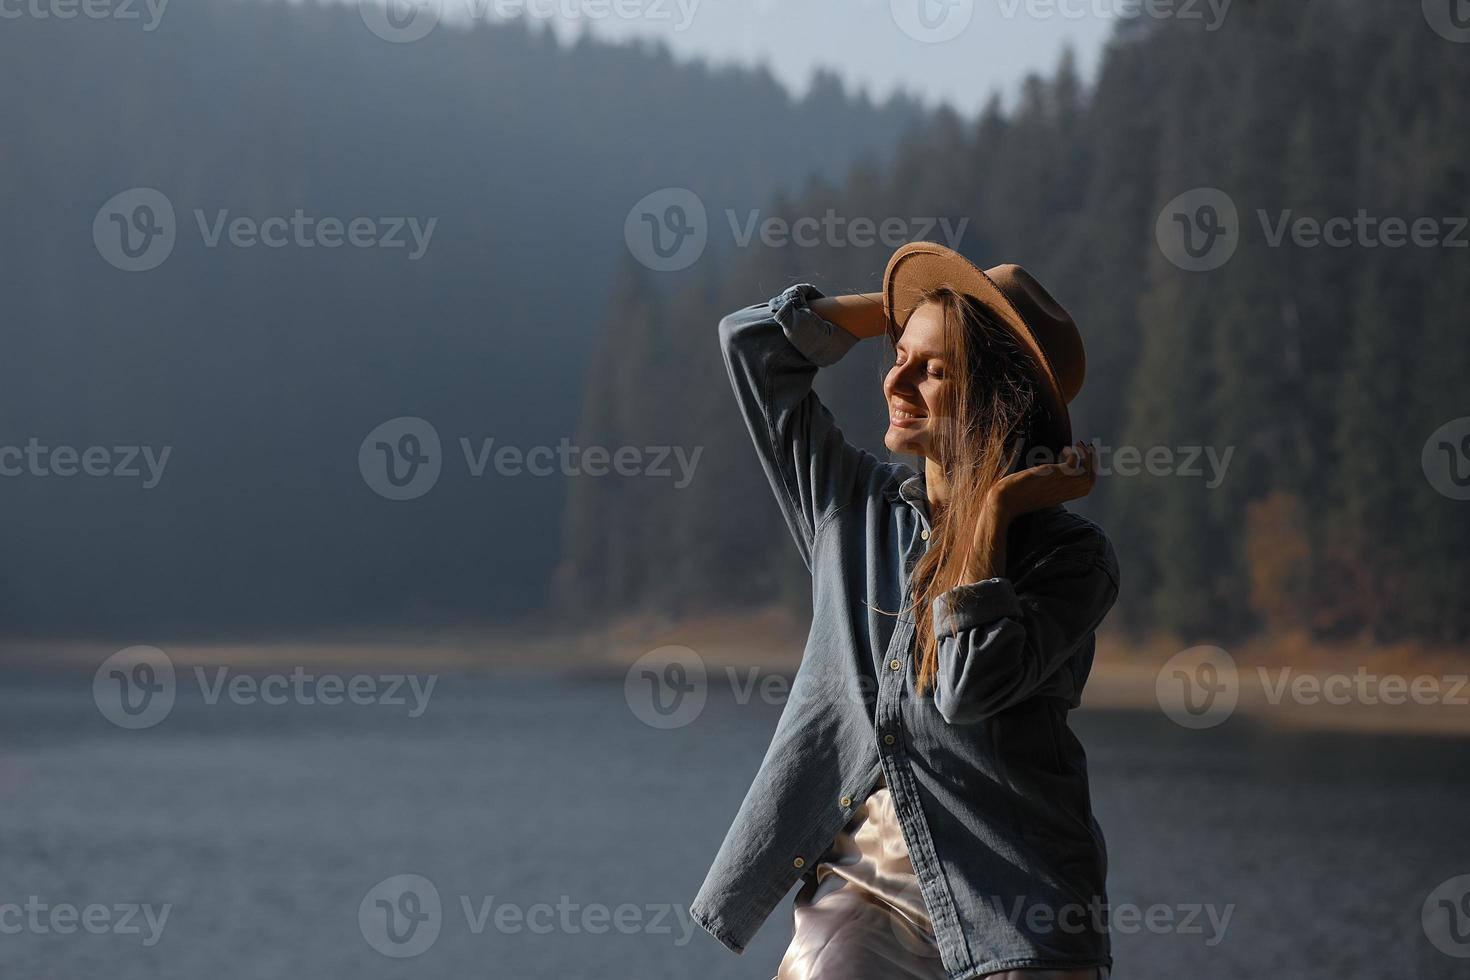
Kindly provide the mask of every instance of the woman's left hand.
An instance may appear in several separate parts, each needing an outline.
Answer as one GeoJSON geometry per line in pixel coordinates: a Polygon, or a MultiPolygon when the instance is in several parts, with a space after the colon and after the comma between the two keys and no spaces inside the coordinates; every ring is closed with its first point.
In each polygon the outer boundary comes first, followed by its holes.
{"type": "Polygon", "coordinates": [[[991,492],[1000,513],[1010,518],[1086,496],[1094,486],[1096,478],[1096,449],[1083,441],[1064,449],[1058,462],[1038,465],[1007,476],[997,482],[991,492]]]}

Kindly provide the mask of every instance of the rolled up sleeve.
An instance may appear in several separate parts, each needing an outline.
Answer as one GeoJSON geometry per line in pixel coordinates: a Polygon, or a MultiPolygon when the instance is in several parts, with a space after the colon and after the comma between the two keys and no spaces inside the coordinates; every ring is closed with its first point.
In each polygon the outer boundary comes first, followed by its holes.
{"type": "Polygon", "coordinates": [[[1105,541],[1086,549],[1065,549],[1044,558],[1018,580],[997,577],[957,586],[938,596],[931,607],[940,660],[934,694],[937,710],[948,722],[961,723],[978,721],[1031,697],[1090,638],[1116,600],[1118,592],[1117,561],[1110,544],[1105,541]]]}
{"type": "Polygon", "coordinates": [[[841,359],[858,341],[857,337],[814,313],[809,306],[810,300],[821,298],[823,294],[812,285],[803,283],[790,287],[768,301],[767,306],[773,319],[778,323],[793,346],[816,367],[827,367],[841,359]]]}

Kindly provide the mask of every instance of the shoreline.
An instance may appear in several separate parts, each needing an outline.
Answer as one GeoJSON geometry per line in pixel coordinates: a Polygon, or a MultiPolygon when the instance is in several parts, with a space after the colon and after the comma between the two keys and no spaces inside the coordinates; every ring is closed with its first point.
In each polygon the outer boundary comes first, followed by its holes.
{"type": "MultiPolygon", "coordinates": [[[[556,633],[528,626],[464,627],[424,631],[270,640],[153,642],[181,669],[229,667],[241,673],[307,672],[352,674],[392,672],[579,677],[616,676],[645,654],[667,645],[691,649],[713,673],[792,675],[799,663],[809,623],[775,608],[662,622],[634,618],[585,631],[556,633]]],[[[1236,712],[1268,726],[1299,730],[1367,732],[1389,734],[1470,734],[1470,652],[1417,645],[1319,644],[1297,637],[1272,637],[1236,645],[1228,651],[1235,666],[1236,712]]],[[[1161,637],[1142,643],[1106,632],[1098,636],[1098,649],[1081,710],[1162,711],[1158,691],[1161,668],[1186,645],[1161,637]]],[[[60,675],[91,672],[123,646],[99,640],[10,640],[0,640],[0,674],[60,675]]]]}

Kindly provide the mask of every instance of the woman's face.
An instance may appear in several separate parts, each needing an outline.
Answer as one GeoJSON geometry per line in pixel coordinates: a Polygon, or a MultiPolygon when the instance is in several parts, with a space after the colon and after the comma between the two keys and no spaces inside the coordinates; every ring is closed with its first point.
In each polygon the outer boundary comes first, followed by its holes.
{"type": "Polygon", "coordinates": [[[935,419],[938,415],[942,395],[950,383],[947,366],[943,360],[945,317],[941,304],[931,301],[920,306],[911,314],[897,342],[895,362],[885,377],[883,388],[889,412],[889,425],[883,441],[890,451],[901,454],[929,456],[935,419]]]}

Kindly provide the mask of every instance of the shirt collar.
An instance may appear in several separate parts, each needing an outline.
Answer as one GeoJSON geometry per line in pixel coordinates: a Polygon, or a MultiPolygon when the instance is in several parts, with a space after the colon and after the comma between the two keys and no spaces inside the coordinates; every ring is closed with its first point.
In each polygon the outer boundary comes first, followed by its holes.
{"type": "Polygon", "coordinates": [[[920,469],[914,474],[901,482],[898,489],[898,496],[919,510],[927,523],[931,517],[928,504],[926,479],[924,470],[920,469]]]}

